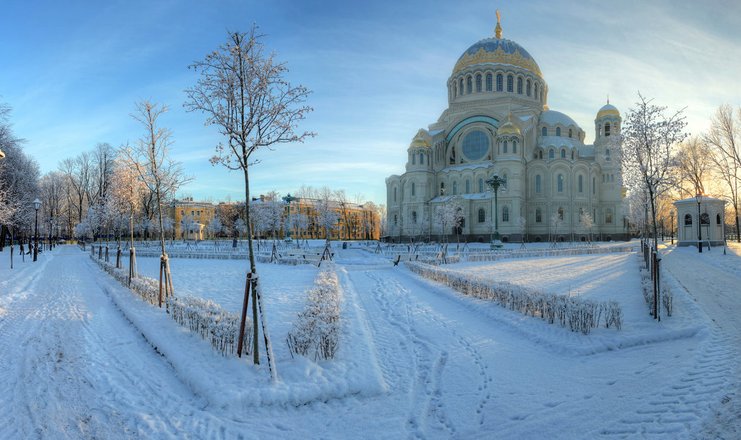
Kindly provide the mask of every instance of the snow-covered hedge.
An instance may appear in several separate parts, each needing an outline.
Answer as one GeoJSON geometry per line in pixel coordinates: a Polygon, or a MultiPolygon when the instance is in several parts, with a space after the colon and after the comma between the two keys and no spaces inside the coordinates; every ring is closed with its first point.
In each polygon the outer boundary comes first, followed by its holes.
{"type": "Polygon", "coordinates": [[[539,317],[550,324],[556,323],[573,331],[588,334],[602,323],[607,328],[613,327],[619,330],[622,325],[622,309],[616,301],[600,302],[584,300],[563,295],[549,294],[504,282],[495,283],[481,278],[417,262],[406,262],[406,266],[412,271],[426,278],[446,285],[463,294],[481,299],[494,301],[502,306],[529,316],[539,317]]]}
{"type": "Polygon", "coordinates": [[[341,329],[340,313],[341,309],[342,295],[339,282],[334,264],[330,263],[325,265],[317,276],[314,288],[308,291],[306,305],[304,311],[300,312],[297,319],[287,337],[287,342],[290,352],[304,356],[313,356],[314,360],[323,359],[333,359],[339,347],[339,340],[341,329]]]}
{"type": "MultiPolygon", "coordinates": [[[[178,323],[211,342],[212,346],[224,356],[234,355],[237,351],[240,318],[237,314],[229,313],[219,305],[210,300],[206,300],[190,296],[176,297],[168,297],[167,304],[167,310],[171,317],[178,323]]],[[[248,330],[252,327],[251,320],[247,318],[245,326],[247,330],[243,339],[243,352],[250,354],[252,332],[248,330]]]]}
{"type": "MultiPolygon", "coordinates": [[[[204,339],[209,340],[212,346],[224,356],[231,355],[237,351],[240,318],[239,315],[228,312],[214,302],[188,296],[182,297],[169,297],[166,302],[167,312],[177,323],[200,335],[204,339]]],[[[158,305],[159,291],[159,284],[157,280],[146,277],[139,276],[131,280],[130,289],[151,305],[158,305]]],[[[124,269],[119,269],[113,264],[98,258],[96,252],[91,252],[91,259],[124,286],[128,286],[128,271],[124,269]]],[[[246,331],[243,340],[243,351],[250,352],[251,342],[251,331],[246,331]]],[[[245,325],[247,329],[251,328],[251,321],[248,317],[245,325]]]]}

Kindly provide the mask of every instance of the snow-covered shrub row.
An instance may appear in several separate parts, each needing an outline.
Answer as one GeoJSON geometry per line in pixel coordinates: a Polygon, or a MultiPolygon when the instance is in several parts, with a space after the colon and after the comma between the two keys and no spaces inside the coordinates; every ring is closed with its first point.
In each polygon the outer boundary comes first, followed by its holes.
{"type": "Polygon", "coordinates": [[[145,301],[153,305],[157,305],[159,297],[159,285],[158,281],[150,278],[139,276],[131,280],[130,287],[128,284],[128,269],[116,268],[115,264],[99,259],[95,255],[91,254],[91,259],[123,285],[128,287],[145,301]]]}
{"type": "MultiPolygon", "coordinates": [[[[199,334],[205,339],[209,340],[214,348],[225,356],[235,353],[238,343],[238,338],[240,317],[236,314],[229,313],[213,302],[191,297],[169,297],[166,303],[168,314],[179,324],[199,334]]],[[[159,284],[157,280],[146,277],[139,276],[131,280],[130,289],[151,305],[158,305],[159,291],[159,284]]],[[[106,262],[97,258],[97,253],[90,258],[125,287],[128,283],[128,270],[115,268],[114,264],[106,262]]],[[[243,349],[248,353],[251,346],[251,332],[246,331],[243,340],[243,349]]],[[[246,328],[251,328],[251,320],[247,317],[246,328]]]]}
{"type": "MultiPolygon", "coordinates": [[[[644,268],[641,268],[641,282],[644,299],[649,307],[649,311],[653,316],[654,304],[654,298],[653,283],[649,271],[644,268]]],[[[661,290],[661,303],[664,307],[667,316],[671,317],[673,312],[673,295],[671,289],[666,285],[662,285],[661,290]]]]}
{"type": "Polygon", "coordinates": [[[607,328],[613,327],[620,330],[622,325],[622,309],[616,301],[597,302],[575,298],[564,295],[547,294],[504,282],[496,283],[477,277],[417,262],[406,262],[406,266],[414,272],[426,278],[446,285],[463,294],[481,299],[494,301],[502,306],[529,316],[541,318],[550,324],[556,323],[575,332],[578,331],[584,334],[588,334],[602,323],[607,328]]]}
{"type": "MultiPolygon", "coordinates": [[[[224,356],[234,355],[237,351],[240,320],[239,315],[228,312],[219,305],[210,300],[206,300],[190,296],[174,297],[167,298],[167,310],[171,317],[178,323],[193,332],[199,334],[202,338],[210,341],[212,346],[224,356]]],[[[246,331],[243,340],[243,352],[250,353],[252,331],[246,331]]],[[[248,317],[244,328],[250,329],[252,325],[248,317]]]]}
{"type": "Polygon", "coordinates": [[[624,246],[598,247],[583,247],[563,249],[543,249],[500,251],[488,252],[470,252],[465,255],[466,261],[472,262],[489,261],[495,261],[503,259],[544,257],[600,254],[619,253],[636,252],[636,247],[632,245],[624,246]]]}
{"type": "Polygon", "coordinates": [[[298,256],[280,257],[276,259],[272,258],[270,254],[256,254],[255,257],[256,261],[263,263],[274,263],[286,265],[291,265],[295,266],[303,264],[316,264],[316,260],[312,259],[300,258],[298,256]]]}
{"type": "MultiPolygon", "coordinates": [[[[168,250],[168,258],[209,259],[247,259],[247,254],[242,251],[238,252],[227,252],[219,253],[196,251],[184,251],[180,250],[176,251],[168,250]]],[[[161,250],[152,249],[144,250],[137,248],[137,257],[159,257],[161,254],[161,250]]]]}
{"type": "Polygon", "coordinates": [[[342,297],[339,282],[334,264],[330,263],[325,265],[318,274],[313,288],[308,291],[305,309],[298,314],[298,318],[287,337],[287,343],[291,353],[306,356],[313,356],[314,360],[323,359],[323,360],[332,359],[338,350],[341,325],[340,316],[342,297]]]}

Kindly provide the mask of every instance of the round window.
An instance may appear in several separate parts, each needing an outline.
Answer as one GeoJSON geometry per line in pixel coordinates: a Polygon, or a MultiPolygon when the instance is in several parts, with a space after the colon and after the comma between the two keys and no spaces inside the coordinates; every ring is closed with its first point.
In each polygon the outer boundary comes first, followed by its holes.
{"type": "Polygon", "coordinates": [[[468,159],[473,161],[482,159],[486,154],[489,148],[489,137],[482,131],[478,130],[474,130],[465,135],[462,145],[462,149],[464,154],[468,159]]]}

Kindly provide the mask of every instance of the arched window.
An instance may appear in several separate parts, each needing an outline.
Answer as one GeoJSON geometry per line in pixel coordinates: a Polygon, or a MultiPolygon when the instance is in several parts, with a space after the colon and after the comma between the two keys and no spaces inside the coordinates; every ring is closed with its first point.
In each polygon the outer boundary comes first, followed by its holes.
{"type": "Polygon", "coordinates": [[[583,193],[583,177],[584,176],[580,175],[578,177],[578,191],[579,193],[583,193]]]}
{"type": "Polygon", "coordinates": [[[613,215],[612,210],[608,208],[605,212],[605,223],[608,224],[612,224],[613,222],[613,215]]]}
{"type": "Polygon", "coordinates": [[[571,128],[570,130],[569,128],[568,133],[568,137],[571,138],[572,138],[573,133],[571,128]]]}
{"type": "Polygon", "coordinates": [[[549,149],[548,155],[549,159],[554,159],[555,157],[555,152],[553,148],[549,149]]]}
{"type": "Polygon", "coordinates": [[[503,143],[502,148],[503,146],[503,153],[507,153],[508,147],[508,142],[505,140],[503,143]]]}
{"type": "Polygon", "coordinates": [[[507,206],[503,206],[502,213],[502,221],[505,222],[509,222],[509,207],[507,206]]]}
{"type": "Polygon", "coordinates": [[[416,156],[413,152],[412,154],[412,163],[413,165],[416,164],[416,156]]]}
{"type": "Polygon", "coordinates": [[[543,152],[544,151],[540,150],[538,152],[538,158],[542,160],[543,158],[543,152]]]}
{"type": "Polygon", "coordinates": [[[517,80],[517,92],[518,94],[522,94],[523,92],[523,81],[522,77],[518,77],[517,80]]]}
{"type": "Polygon", "coordinates": [[[440,195],[443,196],[445,192],[445,186],[444,182],[441,182],[440,185],[440,195]]]}
{"type": "Polygon", "coordinates": [[[469,75],[466,80],[466,90],[467,94],[473,93],[472,92],[472,77],[469,75]]]}
{"type": "Polygon", "coordinates": [[[419,155],[419,161],[421,165],[424,164],[424,157],[423,153],[420,152],[419,155]]]}
{"type": "Polygon", "coordinates": [[[455,180],[453,183],[453,195],[457,195],[457,183],[455,180]]]}
{"type": "Polygon", "coordinates": [[[604,134],[606,137],[610,136],[610,125],[609,123],[605,123],[604,128],[604,134]]]}
{"type": "Polygon", "coordinates": [[[464,93],[464,81],[462,77],[459,81],[459,95],[463,95],[464,93]]]}
{"type": "Polygon", "coordinates": [[[393,199],[395,203],[397,200],[397,189],[395,186],[393,189],[393,199]]]}
{"type": "Polygon", "coordinates": [[[513,140],[513,145],[512,152],[516,154],[517,152],[517,140],[513,140]]]}
{"type": "Polygon", "coordinates": [[[497,74],[496,79],[497,83],[496,90],[500,92],[503,91],[503,75],[501,74],[497,74]]]}
{"type": "Polygon", "coordinates": [[[536,208],[535,215],[535,222],[537,223],[541,223],[542,221],[542,212],[541,208],[536,208]]]}
{"type": "Polygon", "coordinates": [[[573,161],[575,158],[575,152],[573,149],[571,152],[571,160],[573,161]]]}
{"type": "Polygon", "coordinates": [[[482,90],[482,78],[481,74],[476,74],[475,80],[476,82],[476,92],[481,92],[482,90]]]}
{"type": "Polygon", "coordinates": [[[531,82],[529,78],[526,82],[526,94],[529,98],[531,95],[531,82]]]}
{"type": "Polygon", "coordinates": [[[542,178],[539,174],[535,176],[535,192],[537,193],[541,193],[542,191],[542,178]]]}
{"type": "Polygon", "coordinates": [[[465,193],[468,194],[470,193],[470,181],[467,179],[465,182],[465,193]]]}
{"type": "Polygon", "coordinates": [[[564,186],[564,178],[563,174],[558,174],[557,179],[557,190],[559,193],[563,192],[564,186]]]}
{"type": "Polygon", "coordinates": [[[417,223],[417,215],[416,211],[413,211],[412,214],[412,223],[415,224],[417,223]]]}
{"type": "Polygon", "coordinates": [[[415,182],[412,182],[411,185],[411,195],[414,196],[415,196],[415,192],[417,191],[415,191],[416,185],[415,187],[415,182]]]}
{"type": "Polygon", "coordinates": [[[557,211],[559,220],[564,220],[564,209],[561,207],[559,207],[557,211]]]}
{"type": "Polygon", "coordinates": [[[538,98],[539,88],[538,84],[536,81],[534,84],[534,97],[537,98],[538,98]]]}
{"type": "Polygon", "coordinates": [[[491,92],[492,90],[492,74],[490,73],[489,72],[486,76],[486,91],[491,92]]]}
{"type": "Polygon", "coordinates": [[[561,129],[560,127],[556,127],[556,136],[561,136],[561,129]]]}
{"type": "Polygon", "coordinates": [[[716,215],[716,223],[717,225],[721,225],[721,217],[719,213],[717,214],[716,215]]]}
{"type": "Polygon", "coordinates": [[[692,223],[692,218],[691,214],[686,214],[684,218],[684,225],[687,226],[691,226],[693,222],[692,223]]]}
{"type": "Polygon", "coordinates": [[[608,161],[610,160],[610,150],[608,147],[605,151],[605,160],[608,161]]]}
{"type": "Polygon", "coordinates": [[[513,92],[514,86],[514,78],[511,74],[507,76],[507,92],[513,92]]]}
{"type": "Polygon", "coordinates": [[[541,136],[547,136],[547,129],[546,127],[542,127],[541,132],[541,136]]]}
{"type": "Polygon", "coordinates": [[[566,157],[566,153],[565,149],[561,149],[560,153],[560,157],[565,159],[566,157]]]}
{"type": "Polygon", "coordinates": [[[700,224],[703,225],[709,225],[710,223],[710,221],[708,213],[702,213],[700,217],[700,224]]]}
{"type": "Polygon", "coordinates": [[[398,215],[395,214],[393,218],[394,224],[394,226],[397,226],[398,224],[398,215]]]}
{"type": "Polygon", "coordinates": [[[484,183],[483,178],[479,178],[478,183],[478,191],[479,193],[483,193],[484,191],[484,183]]]}
{"type": "Polygon", "coordinates": [[[485,221],[485,212],[484,208],[479,208],[478,211],[478,222],[480,223],[484,223],[485,221]]]}

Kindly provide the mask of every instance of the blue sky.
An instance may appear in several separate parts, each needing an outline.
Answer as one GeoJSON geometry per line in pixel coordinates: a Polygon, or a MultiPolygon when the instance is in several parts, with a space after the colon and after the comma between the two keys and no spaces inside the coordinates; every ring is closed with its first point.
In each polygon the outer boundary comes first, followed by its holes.
{"type": "Polygon", "coordinates": [[[593,139],[593,118],[609,94],[611,103],[624,112],[635,103],[638,91],[673,109],[686,108],[690,133],[705,131],[709,118],[720,104],[741,105],[741,28],[741,2],[733,1],[536,1],[290,1],[182,0],[42,1],[4,0],[0,17],[0,100],[12,106],[15,134],[27,140],[25,150],[39,162],[43,173],[56,169],[59,162],[104,141],[116,146],[137,140],[142,130],[129,116],[136,101],[146,98],[171,106],[161,122],[174,132],[173,155],[195,179],[180,192],[198,199],[243,199],[242,175],[208,163],[220,138],[213,128],[203,127],[203,115],[183,111],[184,89],[194,84],[198,77],[186,67],[226,40],[226,30],[247,30],[255,21],[267,36],[264,41],[290,69],[289,79],[313,90],[309,103],[314,109],[303,126],[319,135],[304,144],[286,145],[256,155],[262,161],[251,170],[253,193],[294,191],[303,184],[343,189],[350,195],[385,203],[385,176],[403,172],[407,146],[418,129],[434,122],[447,105],[446,81],[458,57],[473,43],[493,34],[496,7],[502,11],[504,36],[521,44],[537,61],[549,86],[549,107],[569,114],[587,133],[587,143],[593,139]]]}

